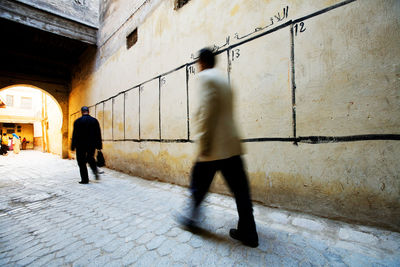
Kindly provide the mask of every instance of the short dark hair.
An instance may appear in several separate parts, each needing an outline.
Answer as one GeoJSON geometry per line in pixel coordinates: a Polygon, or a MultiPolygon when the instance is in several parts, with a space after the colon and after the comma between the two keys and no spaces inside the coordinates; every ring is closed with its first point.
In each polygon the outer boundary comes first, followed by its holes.
{"type": "Polygon", "coordinates": [[[213,53],[211,49],[207,48],[204,48],[199,51],[199,59],[198,59],[200,63],[201,63],[205,66],[210,68],[214,67],[215,63],[215,58],[213,53]]]}
{"type": "Polygon", "coordinates": [[[81,108],[81,112],[89,112],[89,108],[86,106],[82,106],[81,108]]]}

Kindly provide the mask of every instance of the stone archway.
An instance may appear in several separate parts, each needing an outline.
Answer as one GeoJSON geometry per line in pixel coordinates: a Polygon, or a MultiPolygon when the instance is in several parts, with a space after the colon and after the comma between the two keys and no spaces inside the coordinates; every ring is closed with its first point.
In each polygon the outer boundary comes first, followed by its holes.
{"type": "Polygon", "coordinates": [[[2,90],[16,86],[22,86],[29,87],[40,90],[45,92],[52,97],[59,106],[61,110],[62,114],[62,123],[61,132],[62,136],[61,155],[62,158],[68,158],[68,131],[69,119],[68,112],[69,114],[68,105],[68,99],[69,91],[67,85],[49,82],[19,79],[9,77],[5,78],[0,77],[0,86],[1,90],[2,90]]]}

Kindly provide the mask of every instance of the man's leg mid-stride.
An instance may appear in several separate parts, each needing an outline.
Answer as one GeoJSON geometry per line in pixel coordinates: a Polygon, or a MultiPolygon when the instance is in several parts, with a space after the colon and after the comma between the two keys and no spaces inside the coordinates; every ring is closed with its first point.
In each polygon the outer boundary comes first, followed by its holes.
{"type": "Polygon", "coordinates": [[[88,176],[87,165],[86,167],[87,159],[87,151],[77,149],[76,153],[77,161],[79,167],[81,179],[80,183],[83,184],[85,184],[89,182],[88,176]]]}
{"type": "Polygon", "coordinates": [[[180,223],[187,227],[195,227],[197,223],[199,213],[200,205],[204,199],[204,198],[207,193],[213,179],[216,171],[216,165],[212,162],[196,162],[192,169],[191,176],[190,193],[191,191],[191,200],[187,211],[177,219],[180,223]]]}
{"type": "Polygon", "coordinates": [[[200,205],[209,189],[209,188],[217,170],[214,162],[196,162],[192,170],[191,179],[190,189],[192,194],[193,201],[196,208],[200,205]]]}
{"type": "Polygon", "coordinates": [[[250,191],[246,174],[244,170],[243,162],[240,156],[234,156],[234,157],[221,161],[221,171],[235,197],[239,218],[237,229],[230,229],[230,236],[235,239],[240,240],[244,244],[251,247],[258,247],[258,237],[255,224],[250,194],[250,191]]]}
{"type": "Polygon", "coordinates": [[[98,180],[99,178],[98,169],[96,163],[96,161],[94,157],[95,151],[94,147],[93,149],[88,150],[87,155],[87,163],[88,161],[90,168],[92,169],[94,176],[95,174],[95,179],[98,180]]]}

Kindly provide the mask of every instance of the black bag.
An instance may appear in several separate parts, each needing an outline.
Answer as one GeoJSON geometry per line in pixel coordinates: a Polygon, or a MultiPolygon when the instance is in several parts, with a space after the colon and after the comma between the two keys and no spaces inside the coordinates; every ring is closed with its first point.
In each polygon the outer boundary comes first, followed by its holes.
{"type": "Polygon", "coordinates": [[[101,167],[105,166],[105,160],[102,152],[100,151],[102,150],[98,150],[97,153],[96,159],[96,163],[98,167],[101,167]]]}

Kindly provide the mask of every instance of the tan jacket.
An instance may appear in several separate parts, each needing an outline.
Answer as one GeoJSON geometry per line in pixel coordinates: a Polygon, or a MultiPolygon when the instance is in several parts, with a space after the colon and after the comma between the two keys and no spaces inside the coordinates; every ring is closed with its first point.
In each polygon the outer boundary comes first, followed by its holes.
{"type": "Polygon", "coordinates": [[[213,68],[204,70],[198,74],[198,83],[197,94],[198,106],[194,118],[195,139],[197,146],[197,161],[210,161],[229,158],[233,156],[242,154],[242,150],[240,141],[233,118],[233,100],[231,87],[228,82],[218,70],[213,68]]]}

